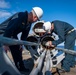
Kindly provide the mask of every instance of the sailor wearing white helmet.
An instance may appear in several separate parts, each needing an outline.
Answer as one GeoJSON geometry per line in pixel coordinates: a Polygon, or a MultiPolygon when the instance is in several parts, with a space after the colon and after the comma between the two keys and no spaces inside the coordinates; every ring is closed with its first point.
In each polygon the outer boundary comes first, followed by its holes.
{"type": "MultiPolygon", "coordinates": [[[[8,22],[9,22],[3,36],[7,37],[12,38],[18,39],[17,35],[21,32],[22,32],[21,39],[22,40],[24,40],[25,41],[29,33],[32,23],[35,22],[41,18],[43,14],[43,10],[39,7],[33,7],[31,11],[31,12],[26,11],[24,12],[20,12],[16,13],[13,17],[10,18],[8,22]]],[[[21,45],[16,45],[7,47],[9,46],[5,45],[3,47],[5,51],[6,49],[6,51],[10,48],[14,61],[15,65],[19,71],[23,71],[28,72],[29,70],[25,68],[22,58],[22,52],[21,48],[22,50],[21,45]]],[[[7,22],[6,23],[7,25],[7,22]]]]}
{"type": "MultiPolygon", "coordinates": [[[[49,22],[45,22],[43,25],[44,30],[47,30],[45,31],[50,30],[52,35],[52,32],[56,33],[58,35],[59,39],[58,40],[50,41],[49,40],[49,45],[53,47],[58,45],[63,42],[65,42],[64,45],[64,47],[65,49],[74,50],[75,44],[76,35],[74,27],[70,24],[66,22],[57,20],[53,21],[51,23],[49,22]]],[[[62,62],[61,68],[62,66],[63,70],[63,71],[70,72],[70,67],[74,67],[75,65],[75,57],[74,56],[69,54],[65,54],[65,58],[62,62]]]]}

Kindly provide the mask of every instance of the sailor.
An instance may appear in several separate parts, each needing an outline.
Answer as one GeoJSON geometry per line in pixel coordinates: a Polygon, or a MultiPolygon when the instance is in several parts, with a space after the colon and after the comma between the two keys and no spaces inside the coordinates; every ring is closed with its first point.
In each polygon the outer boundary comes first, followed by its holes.
{"type": "MultiPolygon", "coordinates": [[[[70,24],[66,22],[57,20],[50,22],[49,21],[44,23],[43,26],[43,28],[46,32],[50,32],[51,35],[53,31],[55,33],[58,35],[59,39],[58,40],[50,41],[49,40],[49,45],[52,47],[54,47],[58,45],[63,42],[64,42],[64,48],[70,50],[74,50],[75,45],[75,41],[76,35],[74,27],[70,24]]],[[[74,56],[70,54],[66,54],[65,52],[65,59],[61,62],[62,72],[70,72],[70,68],[75,66],[75,56],[74,56]]]]}
{"type": "MultiPolygon", "coordinates": [[[[27,37],[29,33],[32,23],[38,21],[36,20],[40,20],[40,18],[41,18],[43,14],[43,10],[39,7],[33,7],[31,12],[26,11],[24,12],[20,12],[13,17],[8,24],[8,25],[5,31],[3,36],[10,38],[18,39],[17,34],[20,34],[18,33],[22,32],[21,39],[22,40],[26,40],[27,37]]],[[[18,69],[18,70],[28,72],[26,71],[30,71],[26,68],[25,68],[22,58],[22,49],[21,45],[12,45],[11,47],[10,45],[9,47],[11,51],[11,53],[13,57],[15,64],[18,69]]],[[[6,45],[4,45],[3,47],[6,51],[8,48],[8,46],[6,45]]]]}

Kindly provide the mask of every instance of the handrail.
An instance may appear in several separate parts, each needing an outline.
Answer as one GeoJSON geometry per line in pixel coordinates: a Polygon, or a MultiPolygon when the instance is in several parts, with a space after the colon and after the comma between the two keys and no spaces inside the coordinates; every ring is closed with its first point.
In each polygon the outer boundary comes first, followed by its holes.
{"type": "Polygon", "coordinates": [[[1,44],[12,45],[27,45],[34,46],[38,46],[39,44],[31,42],[25,41],[14,39],[9,38],[5,37],[4,37],[0,35],[0,42],[1,44]]]}

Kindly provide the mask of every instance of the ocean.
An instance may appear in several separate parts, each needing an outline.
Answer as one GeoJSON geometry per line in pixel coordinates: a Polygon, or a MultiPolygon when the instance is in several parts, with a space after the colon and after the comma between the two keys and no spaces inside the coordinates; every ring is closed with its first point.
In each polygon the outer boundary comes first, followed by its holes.
{"type": "MultiPolygon", "coordinates": [[[[56,46],[60,48],[64,48],[64,46],[56,46]]],[[[76,50],[76,45],[74,48],[75,52],[76,50]]]]}
{"type": "MultiPolygon", "coordinates": [[[[59,55],[64,52],[60,51],[59,51],[57,55],[59,55]]],[[[59,48],[64,48],[64,46],[56,46],[59,48]]],[[[76,45],[74,49],[76,52],[76,45]]],[[[75,59],[76,61],[76,57],[75,55],[75,59]]]]}

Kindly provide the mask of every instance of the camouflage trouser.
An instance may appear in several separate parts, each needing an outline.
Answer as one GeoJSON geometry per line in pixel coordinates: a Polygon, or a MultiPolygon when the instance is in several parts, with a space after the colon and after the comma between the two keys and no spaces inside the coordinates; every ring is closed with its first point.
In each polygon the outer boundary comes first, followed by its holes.
{"type": "MultiPolygon", "coordinates": [[[[70,54],[65,54],[65,59],[60,63],[62,63],[61,67],[65,69],[66,71],[70,71],[70,67],[74,66],[75,64],[75,56],[74,56],[70,54]]],[[[66,35],[65,42],[65,46],[64,47],[65,49],[74,50],[75,44],[76,35],[75,31],[71,32],[70,34],[66,35]]]]}

